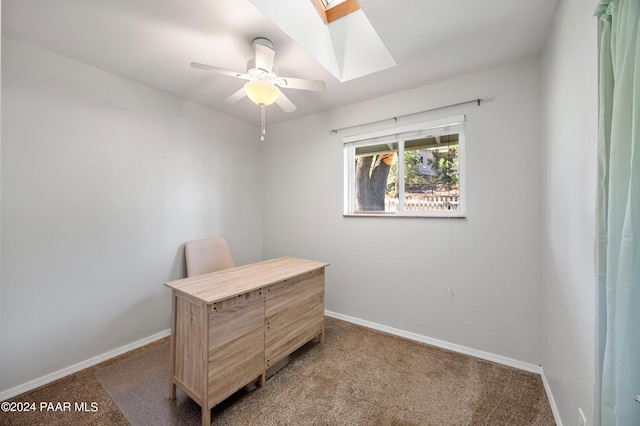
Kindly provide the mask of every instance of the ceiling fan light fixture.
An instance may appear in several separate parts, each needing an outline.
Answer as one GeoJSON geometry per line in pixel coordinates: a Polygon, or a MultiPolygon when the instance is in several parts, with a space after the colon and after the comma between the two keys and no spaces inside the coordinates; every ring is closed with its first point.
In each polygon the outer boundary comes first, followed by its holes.
{"type": "Polygon", "coordinates": [[[280,94],[280,91],[278,87],[271,83],[263,80],[253,80],[255,81],[250,81],[244,84],[244,90],[251,101],[258,105],[269,105],[276,101],[280,94]]]}

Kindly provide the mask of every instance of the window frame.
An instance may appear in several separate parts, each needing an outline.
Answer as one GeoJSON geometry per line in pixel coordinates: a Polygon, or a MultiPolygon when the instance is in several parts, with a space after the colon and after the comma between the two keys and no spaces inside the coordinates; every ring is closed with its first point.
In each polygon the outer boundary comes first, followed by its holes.
{"type": "Polygon", "coordinates": [[[312,0],[325,24],[328,24],[360,9],[360,6],[357,0],[344,0],[334,5],[330,5],[323,0],[312,0]]]}
{"type": "Polygon", "coordinates": [[[348,217],[420,217],[427,218],[431,217],[462,218],[466,217],[466,144],[465,125],[466,119],[465,115],[460,115],[436,120],[391,128],[357,135],[343,137],[344,177],[344,189],[343,216],[348,217]],[[454,133],[459,134],[458,147],[459,209],[455,211],[448,210],[418,211],[406,210],[404,204],[405,189],[404,180],[404,149],[405,141],[418,137],[439,136],[454,133]],[[356,148],[380,143],[398,143],[398,180],[404,184],[398,186],[398,211],[394,212],[381,211],[377,212],[355,212],[355,154],[356,148]]]}

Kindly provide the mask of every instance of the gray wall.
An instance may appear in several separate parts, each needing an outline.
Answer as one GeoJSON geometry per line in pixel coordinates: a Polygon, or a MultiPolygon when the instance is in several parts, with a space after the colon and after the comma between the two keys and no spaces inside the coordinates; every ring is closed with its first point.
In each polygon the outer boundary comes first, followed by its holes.
{"type": "Polygon", "coordinates": [[[593,424],[595,368],[594,353],[595,286],[594,249],[596,173],[596,152],[598,128],[598,110],[597,19],[592,17],[597,1],[562,0],[556,13],[542,57],[542,139],[542,264],[543,330],[542,361],[546,378],[555,400],[557,413],[565,425],[578,424],[578,410],[582,409],[589,423],[593,424]]]}
{"type": "Polygon", "coordinates": [[[255,127],[75,61],[4,36],[2,42],[2,258],[0,310],[0,383],[3,391],[170,328],[170,293],[162,283],[184,275],[182,244],[187,240],[208,236],[226,236],[238,264],[261,260],[261,148],[255,127]]]}
{"type": "Polygon", "coordinates": [[[534,59],[457,78],[273,126],[269,130],[269,149],[265,153],[264,257],[291,255],[327,261],[326,308],[330,311],[536,365],[540,363],[540,204],[539,62],[534,59]],[[467,114],[467,219],[365,218],[343,218],[343,136],[354,133],[329,134],[331,129],[391,117],[485,96],[495,97],[480,107],[473,104],[425,115],[425,120],[462,114],[467,114]]]}

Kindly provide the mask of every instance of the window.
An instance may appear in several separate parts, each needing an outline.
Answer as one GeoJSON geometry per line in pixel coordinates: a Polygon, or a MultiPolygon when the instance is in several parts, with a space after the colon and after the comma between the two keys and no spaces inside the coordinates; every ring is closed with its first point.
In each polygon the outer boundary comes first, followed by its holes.
{"type": "Polygon", "coordinates": [[[325,9],[327,9],[337,5],[338,4],[343,2],[346,0],[322,0],[323,5],[324,3],[325,9]]]}
{"type": "Polygon", "coordinates": [[[314,3],[323,20],[326,24],[330,23],[361,8],[356,0],[314,0],[314,3]]]}
{"type": "Polygon", "coordinates": [[[464,116],[463,116],[344,138],[345,178],[344,215],[391,216],[426,216],[463,217],[465,212],[464,181],[464,116]]]}

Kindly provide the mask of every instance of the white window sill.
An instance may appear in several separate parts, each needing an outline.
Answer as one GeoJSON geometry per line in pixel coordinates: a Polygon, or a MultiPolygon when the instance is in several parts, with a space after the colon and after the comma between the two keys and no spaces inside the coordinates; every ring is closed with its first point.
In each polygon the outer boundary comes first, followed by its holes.
{"type": "Polygon", "coordinates": [[[343,217],[367,217],[390,218],[445,218],[460,219],[464,219],[467,217],[462,213],[452,213],[442,212],[442,214],[435,214],[431,213],[427,214],[421,213],[407,213],[385,212],[379,213],[347,213],[343,214],[343,217]]]}

